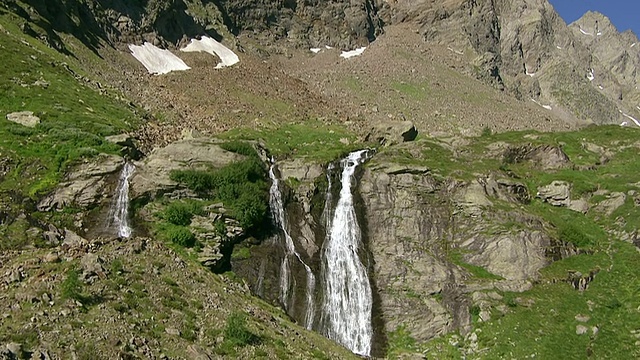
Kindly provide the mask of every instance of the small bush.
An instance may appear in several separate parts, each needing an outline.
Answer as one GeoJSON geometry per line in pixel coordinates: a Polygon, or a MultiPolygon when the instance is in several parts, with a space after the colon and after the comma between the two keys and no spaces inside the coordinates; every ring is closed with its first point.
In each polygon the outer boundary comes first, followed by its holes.
{"type": "MultiPolygon", "coordinates": [[[[220,200],[231,210],[233,215],[248,232],[256,232],[268,223],[268,184],[266,180],[266,171],[261,162],[256,157],[246,160],[234,163],[214,171],[199,171],[191,170],[171,172],[171,179],[185,185],[190,189],[212,199],[220,200]]],[[[174,209],[176,217],[174,224],[179,225],[188,225],[185,209],[174,209]]]]}
{"type": "Polygon", "coordinates": [[[166,208],[162,216],[166,220],[174,225],[187,226],[190,224],[192,219],[194,215],[203,215],[203,210],[201,205],[195,202],[173,202],[166,208]]]}
{"type": "Polygon", "coordinates": [[[246,318],[244,314],[239,312],[233,312],[227,319],[227,323],[224,332],[225,341],[229,342],[234,346],[241,346],[260,344],[260,338],[248,330],[246,326],[246,318]]]}
{"type": "Polygon", "coordinates": [[[225,150],[243,155],[251,157],[259,157],[254,147],[250,143],[239,141],[233,140],[235,141],[229,141],[221,144],[220,147],[225,150]]]}
{"type": "Polygon", "coordinates": [[[182,170],[178,171],[172,171],[170,174],[170,179],[179,183],[184,184],[188,188],[197,193],[201,194],[205,193],[209,191],[213,188],[214,180],[213,175],[209,172],[194,170],[182,170]]]}
{"type": "Polygon", "coordinates": [[[82,282],[80,281],[78,272],[74,269],[70,269],[67,273],[66,279],[62,282],[61,287],[61,294],[64,299],[70,299],[75,300],[81,302],[83,301],[82,288],[82,282]]]}
{"type": "Polygon", "coordinates": [[[195,245],[196,239],[194,235],[188,228],[181,226],[176,226],[168,229],[167,234],[168,239],[172,242],[183,247],[192,247],[195,245]]]}

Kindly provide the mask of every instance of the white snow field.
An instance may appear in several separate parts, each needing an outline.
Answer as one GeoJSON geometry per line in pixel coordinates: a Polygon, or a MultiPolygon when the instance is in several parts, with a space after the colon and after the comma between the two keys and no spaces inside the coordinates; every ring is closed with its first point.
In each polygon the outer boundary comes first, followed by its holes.
{"type": "Polygon", "coordinates": [[[319,48],[310,48],[310,51],[316,54],[320,52],[323,49],[319,48]]]}
{"type": "Polygon", "coordinates": [[[219,58],[221,62],[217,64],[215,68],[217,69],[234,65],[240,61],[239,57],[231,50],[216,40],[203,35],[200,40],[192,38],[190,44],[180,50],[184,52],[206,52],[219,58]]]}
{"type": "Polygon", "coordinates": [[[633,121],[636,125],[640,127],[640,121],[629,115],[625,113],[622,113],[623,116],[633,121]]]}
{"type": "Polygon", "coordinates": [[[353,57],[361,55],[364,51],[365,51],[366,47],[362,47],[349,51],[343,51],[340,55],[340,57],[347,59],[353,57]]]}
{"type": "Polygon", "coordinates": [[[132,54],[139,62],[143,64],[150,74],[155,74],[159,75],[168,73],[172,71],[181,71],[191,69],[181,59],[168,50],[159,48],[150,43],[146,42],[141,46],[130,44],[129,48],[132,54]]]}

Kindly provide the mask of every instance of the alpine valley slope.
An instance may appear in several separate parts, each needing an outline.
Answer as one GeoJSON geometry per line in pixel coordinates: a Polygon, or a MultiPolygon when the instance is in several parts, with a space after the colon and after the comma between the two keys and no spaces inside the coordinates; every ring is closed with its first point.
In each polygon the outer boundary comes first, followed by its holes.
{"type": "Polygon", "coordinates": [[[0,6],[0,358],[352,358],[351,352],[301,325],[326,334],[324,321],[306,321],[309,298],[320,310],[325,291],[322,285],[308,296],[309,269],[321,282],[331,204],[338,201],[341,188],[352,202],[361,242],[359,249],[349,248],[364,265],[371,291],[371,329],[363,346],[374,358],[640,358],[639,132],[628,117],[640,118],[637,97],[637,55],[632,34],[615,34],[603,17],[591,13],[568,28],[545,0],[362,1],[307,2],[152,0],[153,1],[5,0],[0,6]],[[129,183],[132,234],[128,239],[104,229],[120,174],[128,160],[137,166],[129,183]],[[128,45],[146,42],[175,53],[192,69],[153,77],[129,54],[128,45]],[[283,247],[268,211],[268,159],[273,156],[279,170],[280,201],[294,250],[283,247]],[[220,41],[239,55],[240,63],[216,70],[218,59],[209,54],[179,52],[191,39],[205,35],[220,41]],[[350,195],[340,185],[341,159],[354,150],[375,147],[375,155],[349,175],[350,195]],[[287,306],[281,304],[281,263],[291,253],[287,306]],[[367,46],[363,53],[350,59],[339,58],[341,51],[367,46]],[[8,120],[36,116],[33,128],[8,120]],[[597,31],[594,40],[583,32],[597,31]]]}

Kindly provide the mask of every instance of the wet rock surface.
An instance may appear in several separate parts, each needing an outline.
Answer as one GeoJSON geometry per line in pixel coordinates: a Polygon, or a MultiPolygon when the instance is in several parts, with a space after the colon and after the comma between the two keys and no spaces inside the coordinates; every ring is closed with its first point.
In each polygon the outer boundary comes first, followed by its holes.
{"type": "Polygon", "coordinates": [[[111,187],[116,188],[109,179],[117,172],[118,172],[124,163],[124,159],[118,156],[112,155],[101,155],[94,159],[90,159],[71,170],[55,191],[43,199],[37,206],[39,211],[44,211],[59,210],[67,206],[77,206],[85,209],[93,207],[101,203],[110,193],[111,187]]]}

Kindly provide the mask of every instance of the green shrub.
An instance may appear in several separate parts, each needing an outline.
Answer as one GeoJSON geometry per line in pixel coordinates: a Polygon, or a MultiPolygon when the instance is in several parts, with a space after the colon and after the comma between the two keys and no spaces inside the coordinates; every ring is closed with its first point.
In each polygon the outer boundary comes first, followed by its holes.
{"type": "Polygon", "coordinates": [[[70,299],[82,302],[84,298],[82,294],[82,282],[80,281],[78,272],[74,269],[67,270],[66,278],[61,285],[61,294],[63,299],[70,299]]]}
{"type": "Polygon", "coordinates": [[[246,318],[244,314],[239,312],[234,312],[229,315],[226,326],[224,330],[224,339],[234,346],[241,346],[260,344],[260,338],[248,330],[246,326],[246,318]]]}
{"type": "Polygon", "coordinates": [[[172,171],[170,174],[170,179],[179,183],[184,184],[188,188],[195,192],[200,194],[205,193],[209,191],[213,188],[213,176],[210,172],[195,170],[181,170],[179,171],[172,171]]]}
{"type": "Polygon", "coordinates": [[[165,220],[175,225],[186,226],[190,224],[192,219],[194,215],[202,215],[203,213],[202,205],[196,202],[172,202],[165,210],[162,216],[165,220]]]}
{"type": "MultiPolygon", "coordinates": [[[[230,164],[222,168],[212,171],[199,171],[195,170],[175,171],[171,173],[171,179],[184,185],[190,189],[212,199],[221,200],[239,222],[243,228],[249,232],[255,232],[268,223],[268,185],[266,179],[266,171],[261,162],[256,157],[246,160],[230,164]]],[[[179,225],[188,225],[184,211],[175,209],[177,217],[173,223],[179,225]]]]}
{"type": "Polygon", "coordinates": [[[228,141],[221,144],[220,147],[225,150],[243,155],[251,157],[259,157],[254,147],[250,143],[242,141],[232,140],[234,141],[228,141]]]}
{"type": "Polygon", "coordinates": [[[174,227],[170,227],[167,231],[167,236],[170,241],[174,243],[183,247],[192,247],[195,245],[196,239],[193,233],[187,228],[183,226],[176,226],[174,227]]]}

